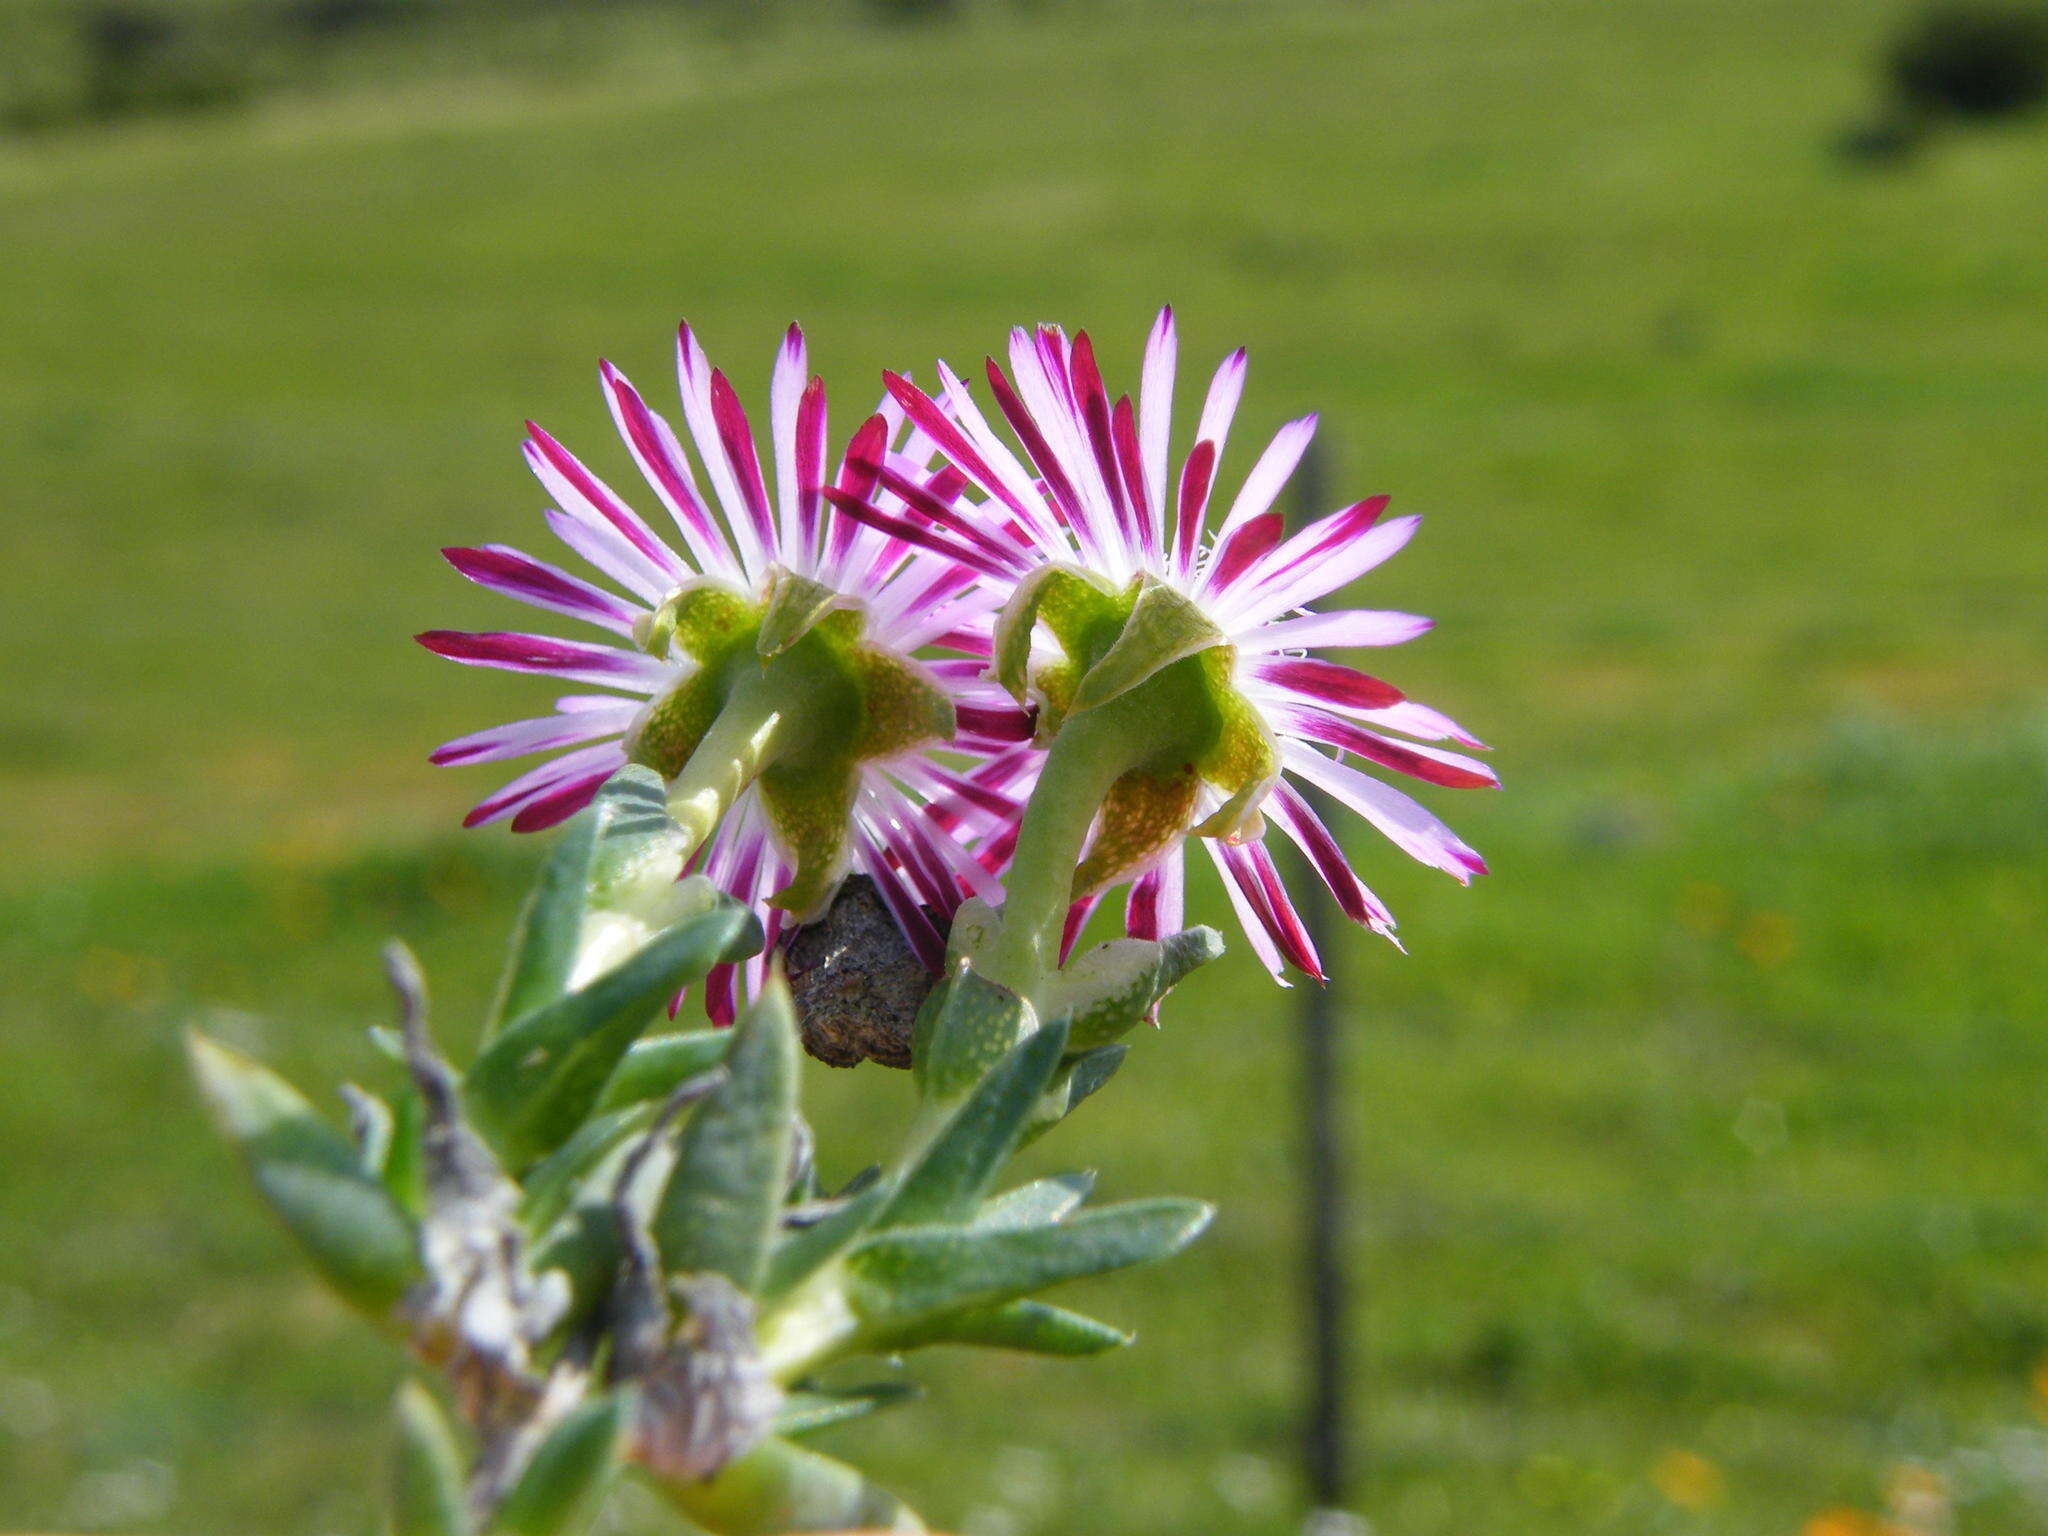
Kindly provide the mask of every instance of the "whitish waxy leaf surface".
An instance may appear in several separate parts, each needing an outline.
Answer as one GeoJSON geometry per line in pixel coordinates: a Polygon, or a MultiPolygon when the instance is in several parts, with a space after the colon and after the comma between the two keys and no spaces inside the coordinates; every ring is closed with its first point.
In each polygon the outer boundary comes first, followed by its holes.
{"type": "Polygon", "coordinates": [[[1064,1052],[1068,1030],[1062,1022],[1044,1027],[1011,1049],[963,1101],[929,1147],[905,1173],[879,1224],[886,1226],[961,1222],[972,1214],[1015,1149],[1064,1052]]]}
{"type": "Polygon", "coordinates": [[[875,1341],[875,1347],[900,1350],[948,1344],[976,1346],[1067,1358],[1086,1357],[1130,1344],[1132,1336],[1109,1325],[1068,1310],[1029,1300],[1016,1300],[991,1308],[938,1315],[890,1332],[875,1341]]]}
{"type": "Polygon", "coordinates": [[[653,1233],[667,1269],[674,1271],[717,1271],[747,1293],[756,1290],[762,1281],[790,1170],[799,1050],[791,995],[777,972],[738,1028],[726,1062],[730,1078],[697,1108],[684,1128],[674,1169],[655,1214],[653,1233]]]}
{"type": "Polygon", "coordinates": [[[848,1258],[853,1309],[870,1328],[885,1334],[932,1316],[993,1306],[1068,1281],[1168,1256],[1183,1247],[1209,1223],[1211,1208],[1194,1200],[1160,1199],[1137,1201],[1082,1214],[1059,1224],[1031,1228],[933,1227],[900,1229],[869,1238],[848,1258]]]}

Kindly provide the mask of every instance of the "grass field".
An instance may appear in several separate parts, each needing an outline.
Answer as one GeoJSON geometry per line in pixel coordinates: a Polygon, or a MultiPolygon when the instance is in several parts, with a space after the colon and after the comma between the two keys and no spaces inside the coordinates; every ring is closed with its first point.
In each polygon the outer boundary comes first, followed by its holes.
{"type": "MultiPolygon", "coordinates": [[[[203,1127],[176,1057],[176,1028],[196,1018],[308,1078],[369,1069],[360,1027],[385,1016],[374,946],[394,930],[420,947],[450,1029],[479,1010],[533,846],[451,828],[488,779],[427,768],[432,743],[537,703],[541,689],[433,662],[407,636],[507,618],[438,562],[441,543],[532,539],[541,500],[513,451],[529,413],[623,480],[594,382],[600,353],[653,386],[678,316],[757,394],[781,324],[804,320],[846,426],[882,364],[973,359],[1030,318],[1087,325],[1126,373],[1157,302],[1177,304],[1188,358],[1252,346],[1245,433],[1314,407],[1335,441],[1332,494],[1388,491],[1427,522],[1370,600],[1439,617],[1391,675],[1493,739],[1508,794],[1437,798],[1496,871],[1468,892],[1356,842],[1412,953],[1362,943],[1344,952],[1365,1513],[1381,1536],[1672,1531],[1793,1536],[1824,1510],[1947,1505],[1966,1536],[2048,1531],[2048,1154],[2048,602],[2048,131],[2011,129],[1943,143],[1902,173],[1851,172],[1827,145],[1870,102],[1869,60],[1896,13],[1851,0],[1383,0],[999,12],[924,31],[791,26],[741,44],[661,31],[553,82],[483,69],[275,97],[247,115],[0,143],[0,851],[0,1527],[343,1534],[365,1530],[393,1358],[308,1284],[203,1127]]],[[[1290,1007],[1239,953],[1034,1162],[1102,1165],[1112,1194],[1195,1193],[1222,1203],[1216,1231],[1172,1267],[1089,1286],[1083,1302],[1141,1328],[1137,1348],[1093,1366],[922,1359],[931,1401],[841,1438],[946,1528],[988,1536],[1283,1532],[1295,1521],[1290,1007]]],[[[849,1170],[906,1104],[899,1081],[817,1069],[807,1091],[849,1170]]]]}

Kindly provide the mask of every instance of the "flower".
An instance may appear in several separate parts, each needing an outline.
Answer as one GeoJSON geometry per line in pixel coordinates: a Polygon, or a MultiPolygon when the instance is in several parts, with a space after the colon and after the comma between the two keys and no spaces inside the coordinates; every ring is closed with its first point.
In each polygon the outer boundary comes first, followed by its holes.
{"type": "MultiPolygon", "coordinates": [[[[502,544],[443,551],[455,568],[478,585],[610,633],[601,644],[528,633],[432,631],[416,637],[429,650],[460,663],[540,674],[601,690],[560,696],[553,713],[462,735],[431,754],[443,766],[557,753],[487,796],[464,818],[469,827],[509,817],[517,832],[548,828],[576,812],[629,759],[657,768],[671,784],[671,810],[699,840],[690,867],[748,904],[768,903],[769,950],[786,909],[800,921],[820,912],[849,865],[872,879],[918,957],[936,969],[962,891],[992,894],[993,879],[968,851],[1013,816],[1016,743],[1030,736],[1029,715],[980,678],[1000,589],[966,564],[834,514],[825,501],[826,399],[822,381],[809,377],[803,333],[792,325],[776,357],[770,396],[773,502],[748,417],[687,324],[679,330],[678,368],[685,422],[714,497],[706,498],[679,437],[609,362],[600,367],[604,397],[634,462],[682,537],[675,547],[546,431],[529,423],[524,456],[555,504],[543,514],[556,537],[618,592],[502,544]],[[926,646],[968,653],[928,663],[912,659],[926,646]],[[964,766],[931,755],[941,744],[966,757],[964,766]]],[[[964,484],[891,400],[855,432],[833,486],[919,526],[925,505],[952,508],[964,484]],[[875,483],[878,472],[914,491],[914,505],[875,483]]],[[[713,1018],[731,1018],[736,978],[726,967],[706,986],[713,1018]]]]}
{"type": "MultiPolygon", "coordinates": [[[[1251,944],[1283,985],[1283,961],[1320,980],[1321,960],[1262,838],[1265,814],[1301,849],[1349,918],[1392,938],[1394,919],[1359,877],[1304,787],[1364,818],[1405,853],[1466,883],[1486,868],[1480,857],[1419,802],[1348,760],[1445,787],[1498,786],[1494,773],[1476,759],[1426,743],[1484,746],[1451,720],[1376,677],[1310,653],[1320,648],[1394,646],[1427,631],[1428,619],[1369,608],[1313,612],[1307,607],[1371,571],[1408,543],[1418,519],[1382,520],[1387,497],[1357,502],[1287,537],[1275,504],[1316,430],[1313,415],[1280,428],[1213,529],[1210,514],[1219,463],[1245,380],[1245,352],[1233,352],[1215,372],[1180,472],[1169,480],[1169,433],[1178,342],[1171,308],[1161,312],[1146,344],[1139,397],[1109,400],[1089,337],[1049,327],[1011,332],[1009,375],[990,358],[987,382],[1025,457],[1012,453],[954,372],[941,363],[936,400],[900,375],[886,375],[890,396],[988,501],[982,507],[928,507],[922,528],[847,490],[827,494],[848,514],[1020,587],[996,632],[996,677],[1040,708],[1039,735],[1054,751],[1088,710],[1179,677],[1122,727],[1126,734],[1167,730],[1173,710],[1209,718],[1181,755],[1119,758],[1073,890],[1063,949],[1107,886],[1130,880],[1125,923],[1135,937],[1156,937],[1182,922],[1185,835],[1202,835],[1251,944]]],[[[882,465],[877,483],[917,506],[914,485],[882,465]]]]}

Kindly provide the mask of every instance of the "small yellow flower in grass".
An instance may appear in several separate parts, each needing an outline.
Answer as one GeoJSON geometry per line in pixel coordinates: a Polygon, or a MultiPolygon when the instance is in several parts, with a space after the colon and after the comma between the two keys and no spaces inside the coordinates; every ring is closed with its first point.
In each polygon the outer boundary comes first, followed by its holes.
{"type": "Polygon", "coordinates": [[[2034,1406],[2037,1416],[2048,1420],[2048,1356],[2044,1356],[2033,1369],[2030,1380],[2034,1396],[2034,1406]]]}
{"type": "Polygon", "coordinates": [[[1795,948],[1793,928],[1790,919],[1783,913],[1766,910],[1753,913],[1743,924],[1737,938],[1737,946],[1744,958],[1759,969],[1774,969],[1786,963],[1793,955],[1795,948]]]}
{"type": "Polygon", "coordinates": [[[1658,1459],[1651,1472],[1651,1480],[1660,1493],[1673,1505],[1691,1512],[1702,1511],[1719,1503],[1725,1495],[1727,1481],[1718,1466],[1699,1454],[1684,1449],[1673,1448],[1665,1451],[1658,1459]]]}

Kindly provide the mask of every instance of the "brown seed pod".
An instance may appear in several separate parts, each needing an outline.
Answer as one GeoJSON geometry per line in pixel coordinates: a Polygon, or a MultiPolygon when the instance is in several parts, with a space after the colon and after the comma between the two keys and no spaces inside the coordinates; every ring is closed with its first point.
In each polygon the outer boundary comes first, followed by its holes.
{"type": "Polygon", "coordinates": [[[853,1067],[866,1059],[905,1070],[911,1066],[913,1021],[934,980],[911,950],[869,878],[857,874],[845,880],[825,916],[786,935],[781,946],[804,1047],[815,1058],[832,1066],[853,1067]]]}

